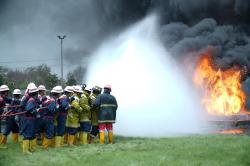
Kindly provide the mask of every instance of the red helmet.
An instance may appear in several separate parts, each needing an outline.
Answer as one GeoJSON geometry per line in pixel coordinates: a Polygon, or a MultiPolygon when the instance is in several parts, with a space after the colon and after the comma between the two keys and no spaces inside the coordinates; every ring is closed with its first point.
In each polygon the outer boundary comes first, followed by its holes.
{"type": "Polygon", "coordinates": [[[111,85],[106,85],[105,84],[104,89],[109,89],[111,92],[111,85]]]}

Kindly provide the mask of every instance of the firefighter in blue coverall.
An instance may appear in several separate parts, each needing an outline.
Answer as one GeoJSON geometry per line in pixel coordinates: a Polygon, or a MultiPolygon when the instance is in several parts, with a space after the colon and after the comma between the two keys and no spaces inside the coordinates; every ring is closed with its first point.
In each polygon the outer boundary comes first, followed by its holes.
{"type": "Polygon", "coordinates": [[[55,86],[51,91],[51,98],[46,102],[44,106],[47,107],[44,111],[44,120],[46,125],[45,130],[45,137],[43,143],[43,147],[44,149],[48,149],[48,147],[53,146],[53,139],[55,135],[55,127],[54,122],[57,111],[59,107],[57,103],[57,101],[60,95],[63,91],[62,87],[60,86],[55,86]]]}
{"type": "MultiPolygon", "coordinates": [[[[39,141],[40,139],[42,143],[43,142],[45,135],[45,127],[46,125],[43,117],[44,113],[43,109],[42,111],[41,109],[37,114],[36,121],[36,136],[39,141]]],[[[39,85],[38,88],[39,92],[38,93],[38,102],[40,107],[42,107],[43,103],[46,102],[47,98],[46,93],[46,89],[44,85],[39,85]]]]}
{"type": "Polygon", "coordinates": [[[36,84],[31,84],[33,85],[28,86],[28,90],[29,98],[25,106],[25,109],[23,109],[27,112],[24,114],[23,121],[22,131],[23,139],[23,153],[26,154],[31,154],[31,152],[34,152],[36,148],[35,127],[36,116],[38,109],[38,104],[37,100],[38,94],[38,88],[34,85],[36,84]]]}
{"type": "Polygon", "coordinates": [[[56,147],[60,147],[64,143],[63,140],[63,135],[65,134],[66,124],[67,117],[68,111],[70,107],[70,98],[73,93],[73,89],[74,90],[72,86],[66,86],[64,90],[64,95],[60,96],[60,98],[58,100],[59,107],[56,119],[56,132],[55,145],[56,147]]]}
{"type": "MultiPolygon", "coordinates": [[[[9,89],[7,85],[1,85],[0,88],[0,112],[1,116],[2,114],[7,112],[8,110],[6,106],[6,104],[11,104],[12,99],[8,98],[8,95],[9,89]]],[[[6,144],[7,138],[5,135],[2,135],[3,130],[5,130],[6,126],[6,119],[2,118],[4,119],[0,119],[0,148],[6,148],[8,147],[4,146],[6,144]]]]}
{"type": "MultiPolygon", "coordinates": [[[[8,134],[9,135],[11,131],[12,132],[12,136],[13,142],[18,143],[19,129],[19,127],[17,121],[15,120],[15,116],[10,116],[5,118],[6,122],[6,124],[2,131],[4,139],[3,138],[1,144],[6,144],[8,134]]],[[[13,98],[12,98],[10,106],[11,108],[8,109],[8,112],[13,113],[17,113],[19,108],[20,102],[21,91],[19,89],[15,89],[13,92],[13,98]]]]}
{"type": "MultiPolygon", "coordinates": [[[[19,141],[21,144],[22,146],[22,144],[23,136],[22,138],[23,132],[23,128],[24,124],[23,126],[24,120],[24,114],[20,114],[20,115],[15,116],[17,122],[19,126],[19,141]]],[[[21,99],[20,104],[20,108],[19,106],[18,112],[23,112],[25,109],[27,103],[30,97],[28,93],[28,89],[27,88],[24,94],[21,99]]]]}

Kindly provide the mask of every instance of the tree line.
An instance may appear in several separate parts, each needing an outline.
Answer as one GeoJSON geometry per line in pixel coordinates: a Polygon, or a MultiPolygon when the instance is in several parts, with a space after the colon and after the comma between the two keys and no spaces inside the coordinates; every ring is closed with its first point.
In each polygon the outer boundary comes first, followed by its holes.
{"type": "MultiPolygon", "coordinates": [[[[34,67],[28,67],[22,70],[15,69],[11,69],[6,67],[0,66],[0,85],[5,84],[12,90],[16,88],[24,90],[27,86],[29,82],[33,82],[37,84],[38,85],[42,84],[47,86],[46,87],[47,89],[51,89],[55,86],[60,84],[60,77],[56,74],[52,73],[51,69],[48,65],[44,64],[42,64],[42,65],[34,67]]],[[[82,84],[82,82],[84,75],[86,71],[82,66],[79,66],[72,71],[68,72],[67,77],[64,81],[67,85],[71,85],[82,84]]]]}

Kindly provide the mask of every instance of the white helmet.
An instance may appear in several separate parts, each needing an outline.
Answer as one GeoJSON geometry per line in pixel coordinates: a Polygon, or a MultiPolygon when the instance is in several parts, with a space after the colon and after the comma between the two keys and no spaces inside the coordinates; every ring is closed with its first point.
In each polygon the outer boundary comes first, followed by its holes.
{"type": "Polygon", "coordinates": [[[5,91],[9,91],[9,87],[6,85],[1,85],[0,88],[0,92],[5,91]]]}
{"type": "Polygon", "coordinates": [[[73,90],[74,92],[83,93],[82,87],[79,85],[77,85],[73,87],[75,89],[73,90]]]}
{"type": "Polygon", "coordinates": [[[39,91],[46,91],[46,89],[44,85],[39,85],[38,88],[39,91]]]}
{"type": "Polygon", "coordinates": [[[38,90],[37,86],[33,83],[29,83],[27,87],[28,91],[28,93],[31,93],[38,92],[38,90]]]}
{"type": "Polygon", "coordinates": [[[21,95],[21,93],[20,89],[14,89],[13,94],[14,95],[21,95]]]}
{"type": "Polygon", "coordinates": [[[88,86],[86,86],[84,90],[85,91],[91,92],[92,90],[92,88],[88,86]]]}
{"type": "Polygon", "coordinates": [[[51,91],[51,93],[62,93],[63,91],[62,86],[55,86],[51,91]]]}
{"type": "Polygon", "coordinates": [[[75,90],[74,89],[72,86],[66,86],[64,90],[65,91],[71,93],[75,90]]]}
{"type": "Polygon", "coordinates": [[[37,86],[32,82],[28,84],[27,89],[30,89],[34,87],[35,86],[37,86]]]}

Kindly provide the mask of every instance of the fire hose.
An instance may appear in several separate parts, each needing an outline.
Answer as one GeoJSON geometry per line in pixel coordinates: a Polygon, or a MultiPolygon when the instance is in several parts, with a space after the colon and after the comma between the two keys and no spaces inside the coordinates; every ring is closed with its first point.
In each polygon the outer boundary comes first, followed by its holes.
{"type": "MultiPolygon", "coordinates": [[[[0,115],[1,120],[2,118],[7,117],[19,115],[25,114],[27,111],[24,111],[16,113],[10,113],[13,111],[9,111],[4,114],[0,115]]],[[[42,110],[48,108],[46,107],[42,107],[40,108],[39,108],[37,112],[41,112],[42,110]]]]}
{"type": "Polygon", "coordinates": [[[0,109],[5,108],[14,108],[21,107],[21,105],[8,105],[6,106],[0,107],[0,109]]]}
{"type": "MultiPolygon", "coordinates": [[[[22,106],[20,105],[8,105],[6,106],[0,107],[0,109],[7,108],[17,108],[22,106]]],[[[14,110],[8,110],[10,111],[5,111],[0,115],[6,115],[13,111],[14,110]]]]}
{"type": "Polygon", "coordinates": [[[12,116],[19,115],[26,113],[28,111],[25,111],[21,112],[9,114],[0,115],[1,118],[8,117],[12,116]]]}

